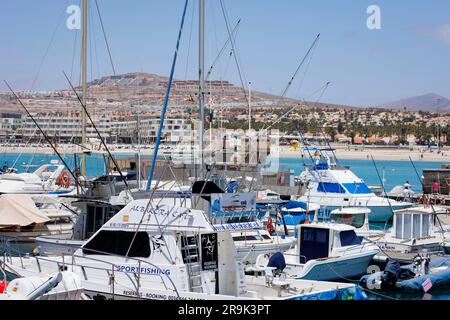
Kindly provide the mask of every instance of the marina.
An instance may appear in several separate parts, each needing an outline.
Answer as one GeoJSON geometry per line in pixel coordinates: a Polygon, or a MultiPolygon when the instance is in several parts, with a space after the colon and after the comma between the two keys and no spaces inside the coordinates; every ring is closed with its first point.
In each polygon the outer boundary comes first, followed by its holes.
{"type": "MultiPolygon", "coordinates": [[[[76,36],[71,46],[71,68],[61,72],[57,90],[42,92],[25,89],[15,81],[4,80],[0,92],[0,300],[167,300],[187,302],[178,314],[196,314],[189,303],[197,300],[260,301],[291,300],[320,301],[413,300],[450,300],[450,100],[433,94],[403,100],[398,107],[378,104],[367,108],[319,101],[332,86],[330,80],[315,89],[307,102],[303,92],[304,80],[315,55],[326,61],[318,44],[324,42],[320,32],[309,42],[302,38],[302,56],[294,56],[282,47],[287,38],[277,35],[277,55],[285,50],[296,63],[280,96],[255,90],[246,77],[238,45],[249,43],[238,39],[241,17],[235,21],[235,14],[248,14],[248,4],[239,4],[247,10],[227,10],[228,1],[182,0],[169,4],[153,3],[161,12],[157,31],[164,37],[153,49],[159,58],[151,59],[167,66],[163,76],[141,72],[117,74],[112,47],[123,54],[123,48],[135,53],[131,42],[145,42],[155,30],[147,27],[140,41],[130,36],[120,47],[109,45],[122,19],[111,19],[118,5],[96,0],[82,0],[64,9],[62,15],[69,14],[65,27],[76,36]],[[113,73],[100,72],[100,59],[106,60],[113,73]],[[417,110],[405,103],[418,100],[417,110]],[[103,6],[109,20],[106,25],[102,17],[103,6]],[[95,32],[101,36],[102,51],[95,32]],[[420,109],[431,104],[430,112],[420,109]],[[161,31],[168,24],[171,31],[161,31]]],[[[39,74],[50,58],[45,53],[32,86],[39,85],[39,74]]],[[[274,67],[252,55],[252,59],[271,73],[274,67]]],[[[281,70],[286,58],[278,58],[276,68],[281,70]]],[[[134,58],[120,58],[120,64],[130,64],[134,58]]],[[[331,99],[339,100],[340,92],[332,91],[331,99]]],[[[133,61],[143,67],[148,58],[133,61]]],[[[254,73],[255,80],[262,81],[261,73],[254,73]]],[[[62,25],[60,19],[53,36],[62,25]]],[[[14,80],[12,71],[4,73],[14,80]]],[[[52,37],[47,52],[54,46],[52,37]]]]}

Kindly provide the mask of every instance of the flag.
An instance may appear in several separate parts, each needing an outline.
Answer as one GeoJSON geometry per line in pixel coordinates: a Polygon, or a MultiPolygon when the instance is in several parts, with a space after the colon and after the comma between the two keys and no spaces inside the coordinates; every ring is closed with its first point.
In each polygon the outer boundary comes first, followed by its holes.
{"type": "Polygon", "coordinates": [[[428,277],[422,284],[422,286],[424,290],[424,292],[428,292],[431,288],[432,286],[432,282],[428,277]]]}

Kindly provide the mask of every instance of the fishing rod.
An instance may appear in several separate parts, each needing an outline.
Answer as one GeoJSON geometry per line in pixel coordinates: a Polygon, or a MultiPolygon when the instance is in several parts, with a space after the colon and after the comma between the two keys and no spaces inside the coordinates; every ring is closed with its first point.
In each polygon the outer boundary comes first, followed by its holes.
{"type": "MultiPolygon", "coordinates": [[[[437,216],[437,214],[432,203],[430,203],[430,199],[425,195],[425,191],[423,189],[423,197],[424,195],[427,199],[427,201],[430,205],[434,216],[437,220],[442,231],[444,232],[444,229],[441,223],[441,222],[437,216]]],[[[422,180],[414,163],[411,157],[409,155],[409,159],[414,169],[419,180],[420,181],[422,180]]],[[[423,182],[422,181],[422,190],[424,186],[423,182]]]]}
{"type": "Polygon", "coordinates": [[[13,95],[29,116],[42,134],[49,145],[50,145],[61,161],[70,173],[71,175],[74,179],[75,183],[81,187],[82,188],[79,182],[77,177],[70,168],[67,164],[63,157],[60,154],[47,135],[42,129],[34,118],[18,96],[13,90],[9,84],[5,79],[4,82],[13,95]]]}
{"type": "Polygon", "coordinates": [[[105,148],[109,156],[113,162],[121,177],[128,190],[129,190],[129,186],[117,163],[115,159],[112,155],[104,140],[102,136],[98,130],[88,111],[86,107],[83,103],[80,97],[76,91],[70,80],[64,71],[63,72],[63,73],[69,84],[76,96],[87,116],[92,125],[105,148]]]}

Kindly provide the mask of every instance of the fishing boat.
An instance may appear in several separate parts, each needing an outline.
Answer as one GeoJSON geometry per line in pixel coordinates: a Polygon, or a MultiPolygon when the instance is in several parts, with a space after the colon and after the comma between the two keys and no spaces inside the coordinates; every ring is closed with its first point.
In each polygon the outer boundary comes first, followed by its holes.
{"type": "Polygon", "coordinates": [[[374,259],[378,261],[385,261],[389,258],[405,263],[410,263],[418,253],[426,252],[431,255],[443,255],[444,251],[442,245],[445,239],[445,234],[436,223],[438,214],[447,213],[446,207],[432,206],[420,206],[394,211],[394,219],[392,229],[379,239],[376,242],[382,251],[374,259]]]}
{"type": "MultiPolygon", "coordinates": [[[[352,206],[365,207],[371,210],[369,217],[369,222],[384,222],[392,218],[392,210],[397,210],[411,207],[413,203],[401,202],[377,196],[372,190],[368,188],[365,182],[357,176],[347,167],[343,167],[337,164],[335,157],[326,153],[321,153],[320,157],[315,161],[314,165],[306,166],[306,170],[302,172],[297,180],[306,187],[305,193],[296,199],[300,201],[318,203],[321,207],[321,214],[318,218],[329,219],[331,211],[344,207],[352,206]]],[[[328,151],[334,149],[320,149],[321,152],[328,151]]]]}
{"type": "Polygon", "coordinates": [[[52,160],[50,164],[45,164],[41,166],[32,173],[7,173],[0,175],[0,194],[33,194],[52,193],[54,194],[69,193],[75,189],[70,184],[70,172],[61,164],[56,160],[52,160]]]}
{"type": "Polygon", "coordinates": [[[267,269],[266,276],[260,277],[245,275],[242,262],[237,257],[236,247],[229,230],[215,230],[203,211],[159,204],[153,200],[134,200],[114,216],[79,249],[72,256],[39,257],[7,257],[4,266],[6,271],[20,277],[43,276],[62,270],[70,271],[79,276],[86,295],[93,299],[159,299],[163,300],[180,299],[315,299],[321,295],[335,298],[365,299],[359,287],[353,284],[307,280],[283,279],[271,273],[271,269],[267,269]]]}
{"type": "MultiPolygon", "coordinates": [[[[297,279],[306,279],[324,281],[351,279],[365,274],[372,259],[379,251],[377,247],[373,245],[361,242],[361,239],[356,235],[355,228],[349,225],[319,222],[314,222],[310,224],[297,225],[298,233],[296,248],[288,251],[284,253],[284,257],[286,266],[284,272],[290,277],[297,279]]],[[[267,266],[269,255],[264,256],[258,256],[257,267],[267,266]]]]}

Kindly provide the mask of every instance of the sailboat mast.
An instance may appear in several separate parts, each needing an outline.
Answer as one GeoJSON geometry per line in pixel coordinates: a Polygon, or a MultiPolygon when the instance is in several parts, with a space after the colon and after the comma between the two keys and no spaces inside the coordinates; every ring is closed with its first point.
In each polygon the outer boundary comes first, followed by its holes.
{"type": "MultiPolygon", "coordinates": [[[[82,19],[82,102],[84,106],[86,106],[87,86],[87,25],[87,0],[83,0],[82,9],[83,14],[82,19]]],[[[86,141],[86,114],[84,108],[82,108],[82,152],[81,175],[86,177],[86,155],[84,152],[86,141]]]]}
{"type": "Polygon", "coordinates": [[[204,145],[204,94],[205,81],[204,70],[204,55],[205,33],[204,31],[205,27],[205,0],[199,0],[199,141],[200,163],[200,178],[203,178],[204,159],[203,155],[204,145]]]}

